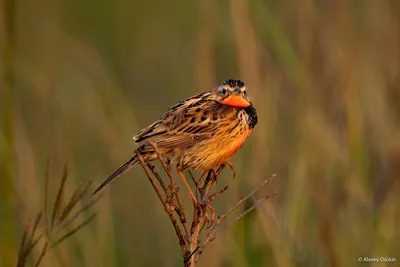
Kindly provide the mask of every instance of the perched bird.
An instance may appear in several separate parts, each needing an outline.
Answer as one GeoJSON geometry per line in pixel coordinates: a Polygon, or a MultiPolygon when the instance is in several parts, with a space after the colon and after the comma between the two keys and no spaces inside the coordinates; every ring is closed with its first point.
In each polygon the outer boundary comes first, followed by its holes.
{"type": "MultiPolygon", "coordinates": [[[[142,130],[132,138],[137,142],[141,144],[136,150],[141,156],[145,162],[158,158],[153,148],[148,142],[154,143],[162,155],[167,158],[169,162],[176,164],[178,170],[190,169],[204,171],[208,171],[227,162],[242,146],[251,133],[257,122],[257,113],[247,95],[245,84],[239,80],[228,80],[223,82],[214,89],[188,98],[169,108],[161,118],[142,130]]],[[[105,186],[139,162],[136,153],[133,157],[119,168],[101,184],[94,194],[101,190],[105,186]]]]}

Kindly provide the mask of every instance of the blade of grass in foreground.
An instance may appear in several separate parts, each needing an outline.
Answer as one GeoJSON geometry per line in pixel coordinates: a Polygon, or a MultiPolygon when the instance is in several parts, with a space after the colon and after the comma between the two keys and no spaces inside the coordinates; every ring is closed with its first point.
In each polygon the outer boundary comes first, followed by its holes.
{"type": "Polygon", "coordinates": [[[35,266],[40,266],[48,251],[76,233],[96,217],[96,213],[90,210],[95,205],[102,195],[93,197],[89,194],[91,199],[78,208],[87,194],[91,183],[90,181],[83,184],[77,187],[68,201],[63,205],[63,198],[65,195],[65,186],[68,175],[67,166],[64,167],[59,188],[53,204],[50,221],[49,220],[50,213],[48,209],[49,203],[48,204],[49,168],[49,164],[47,164],[45,182],[45,189],[46,193],[44,207],[44,211],[39,212],[33,225],[29,225],[25,228],[22,239],[18,255],[17,267],[23,267],[27,266],[28,259],[31,257],[31,253],[36,246],[40,252],[35,262],[35,266]]]}

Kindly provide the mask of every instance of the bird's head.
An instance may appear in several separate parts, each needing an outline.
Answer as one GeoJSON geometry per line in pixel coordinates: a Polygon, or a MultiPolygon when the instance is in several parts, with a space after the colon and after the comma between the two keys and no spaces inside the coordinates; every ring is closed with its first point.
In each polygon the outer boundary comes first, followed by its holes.
{"type": "Polygon", "coordinates": [[[250,100],[247,95],[246,88],[245,84],[239,80],[226,80],[219,85],[212,91],[214,96],[215,100],[221,104],[239,108],[248,108],[251,104],[250,100]]]}

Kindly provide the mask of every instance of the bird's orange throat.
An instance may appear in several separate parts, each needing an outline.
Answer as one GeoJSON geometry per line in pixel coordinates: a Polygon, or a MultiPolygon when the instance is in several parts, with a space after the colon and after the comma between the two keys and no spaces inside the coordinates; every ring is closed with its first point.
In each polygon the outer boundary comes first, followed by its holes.
{"type": "Polygon", "coordinates": [[[233,96],[229,96],[219,103],[226,105],[239,108],[246,108],[250,106],[251,104],[244,98],[240,95],[231,95],[233,96]]]}

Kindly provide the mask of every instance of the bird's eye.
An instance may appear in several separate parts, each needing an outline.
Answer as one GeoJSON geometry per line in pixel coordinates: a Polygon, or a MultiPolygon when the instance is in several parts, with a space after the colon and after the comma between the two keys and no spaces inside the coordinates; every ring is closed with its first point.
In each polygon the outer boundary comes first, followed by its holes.
{"type": "Polygon", "coordinates": [[[227,92],[228,91],[224,88],[223,87],[220,91],[222,96],[224,96],[227,92]]]}
{"type": "Polygon", "coordinates": [[[244,97],[247,97],[247,93],[248,92],[244,91],[243,92],[244,97]]]}

